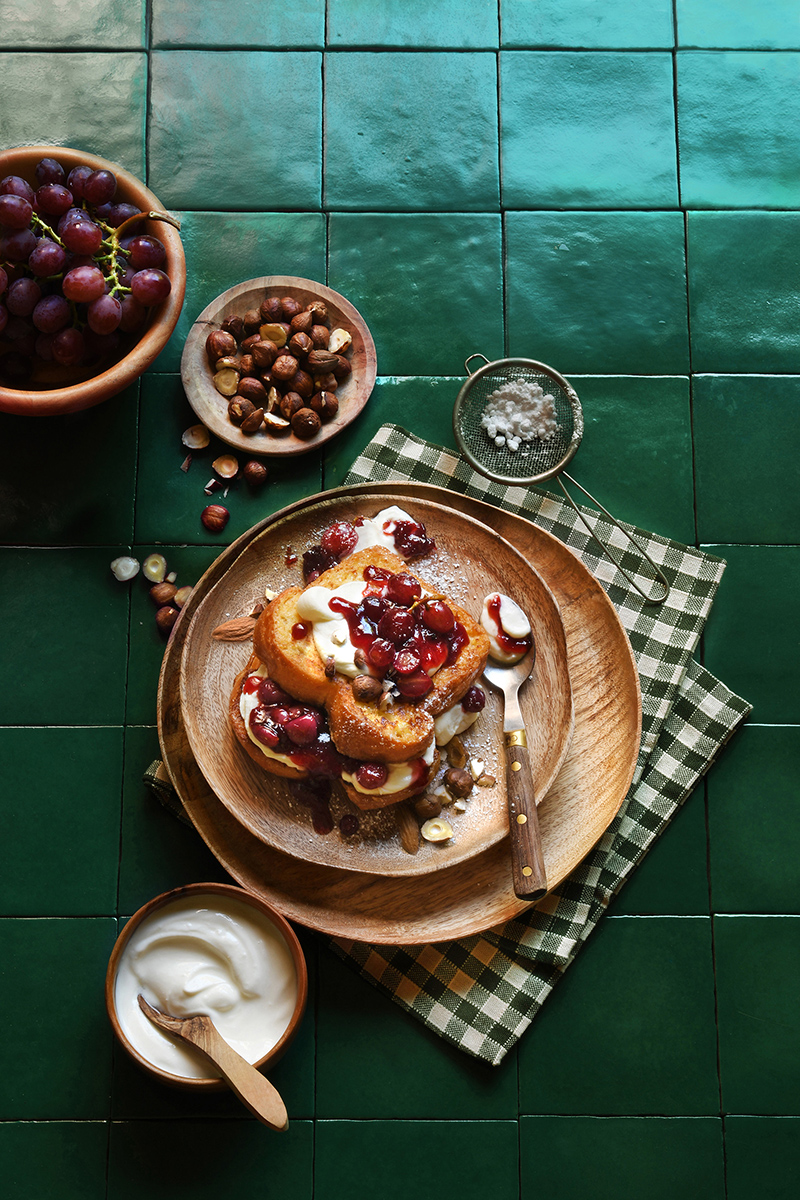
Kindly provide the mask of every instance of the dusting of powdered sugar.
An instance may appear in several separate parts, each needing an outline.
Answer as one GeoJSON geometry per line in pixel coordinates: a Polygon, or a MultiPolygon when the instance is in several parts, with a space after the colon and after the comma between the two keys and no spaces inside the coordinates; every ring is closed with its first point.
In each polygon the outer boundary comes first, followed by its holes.
{"type": "Polygon", "coordinates": [[[538,383],[512,378],[489,396],[481,420],[481,425],[488,437],[499,448],[505,447],[511,452],[517,451],[520,445],[537,439],[542,442],[549,441],[559,428],[556,416],[553,394],[544,392],[538,383]]]}

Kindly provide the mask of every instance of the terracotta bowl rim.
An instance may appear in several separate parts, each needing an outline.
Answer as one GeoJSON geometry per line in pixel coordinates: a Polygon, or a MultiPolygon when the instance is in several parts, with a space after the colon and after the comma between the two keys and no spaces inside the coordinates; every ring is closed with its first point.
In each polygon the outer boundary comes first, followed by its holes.
{"type": "Polygon", "coordinates": [[[297,998],[292,1016],[281,1038],[272,1049],[253,1064],[258,1069],[273,1065],[284,1053],[296,1035],[307,1003],[308,979],[306,960],[296,933],[284,916],[276,909],[258,896],[237,885],[213,882],[184,885],[160,894],[144,904],[129,918],[117,937],[108,964],[105,982],[105,1003],[109,1019],[117,1038],[130,1057],[146,1072],[172,1086],[209,1091],[224,1091],[229,1087],[225,1080],[217,1078],[193,1078],[176,1075],[159,1068],[137,1050],[126,1037],[116,1012],[114,993],[117,970],[122,955],[132,935],[145,919],[161,908],[188,897],[212,894],[231,898],[256,909],[270,920],[284,939],[292,956],[297,980],[297,998]]]}

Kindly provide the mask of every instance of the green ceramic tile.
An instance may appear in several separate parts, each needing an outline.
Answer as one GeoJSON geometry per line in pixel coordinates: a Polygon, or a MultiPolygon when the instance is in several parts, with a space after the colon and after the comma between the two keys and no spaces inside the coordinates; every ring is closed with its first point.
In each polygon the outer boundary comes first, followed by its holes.
{"type": "MultiPolygon", "coordinates": [[[[198,421],[187,401],[179,376],[154,374],[143,379],[140,421],[140,453],[137,486],[135,533],[137,543],[198,543],[216,547],[219,552],[243,532],[286,505],[318,491],[321,484],[321,454],[316,449],[300,457],[264,459],[270,474],[264,487],[253,488],[243,480],[233,480],[225,496],[222,490],[206,496],[205,487],[214,476],[211,464],[221,453],[232,453],[231,448],[214,437],[206,450],[192,452],[189,470],[180,469],[188,454],[180,438],[185,429],[198,421]],[[219,533],[211,533],[202,524],[201,513],[212,502],[227,507],[231,517],[226,527],[219,533]]],[[[235,455],[243,467],[247,457],[238,450],[235,455]]]]}
{"type": "Polygon", "coordinates": [[[722,1200],[725,1195],[721,1123],[720,1118],[648,1117],[541,1116],[520,1119],[521,1168],[521,1200],[533,1200],[541,1196],[558,1196],[560,1200],[640,1200],[672,1200],[679,1195],[686,1200],[722,1200]]]}
{"type": "Polygon", "coordinates": [[[112,1030],[105,1011],[103,992],[106,966],[115,938],[115,920],[108,918],[19,919],[0,919],[0,999],[5,1019],[14,1036],[5,1038],[0,1053],[0,1120],[97,1120],[107,1116],[109,1102],[112,1030]]]}
{"type": "Polygon", "coordinates": [[[101,48],[116,50],[142,48],[145,43],[145,0],[84,0],[74,5],[49,4],[33,7],[22,0],[5,0],[3,7],[3,38],[5,45],[17,48],[39,48],[78,49],[101,48]]]}
{"type": "Polygon", "coordinates": [[[676,9],[677,16],[678,44],[682,47],[710,47],[772,49],[797,49],[800,45],[800,32],[794,0],[774,0],[770,5],[755,5],[749,0],[677,0],[676,9]]]}
{"type": "Polygon", "coordinates": [[[800,1190],[800,1123],[796,1117],[761,1117],[731,1116],[725,1122],[726,1171],[728,1200],[750,1200],[756,1194],[760,1200],[788,1200],[800,1190]]]}
{"type": "Polygon", "coordinates": [[[406,1200],[410,1196],[436,1197],[455,1194],[462,1200],[517,1200],[519,1195],[517,1121],[454,1121],[432,1126],[430,1122],[377,1120],[368,1122],[318,1121],[316,1127],[314,1200],[338,1200],[352,1196],[355,1177],[359,1197],[379,1196],[384,1200],[406,1200]]]}
{"type": "Polygon", "coordinates": [[[262,1200],[265,1195],[284,1195],[295,1200],[312,1200],[313,1128],[310,1122],[294,1122],[280,1137],[253,1119],[247,1120],[122,1122],[111,1126],[107,1200],[172,1200],[177,1195],[191,1195],[198,1200],[217,1200],[220,1195],[235,1195],[238,1200],[262,1200]]]}
{"type": "Polygon", "coordinates": [[[639,1114],[710,1115],[719,1111],[710,919],[689,917],[607,917],[548,1001],[519,1047],[520,1113],[631,1115],[639,1114]]]}
{"type": "Polygon", "coordinates": [[[800,1078],[796,1069],[800,1051],[800,1032],[796,1018],[797,996],[800,985],[800,919],[792,916],[719,916],[714,919],[720,1062],[723,1110],[729,1113],[753,1115],[800,1115],[800,1078]]]}
{"type": "Polygon", "coordinates": [[[752,720],[759,723],[798,723],[800,719],[800,694],[796,686],[800,667],[800,647],[793,633],[796,625],[796,599],[800,585],[800,546],[721,546],[712,544],[703,548],[727,561],[728,566],[707,623],[704,638],[704,662],[709,670],[754,706],[752,720]]]}
{"type": "Polygon", "coordinates": [[[106,1162],[107,1130],[104,1122],[25,1122],[0,1123],[0,1170],[7,1196],[17,1200],[40,1200],[46,1196],[58,1196],[59,1200],[106,1200],[106,1162]]]}
{"type": "Polygon", "coordinates": [[[796,320],[800,293],[800,256],[796,247],[800,244],[800,213],[738,212],[702,213],[688,213],[688,261],[693,369],[698,372],[762,373],[800,373],[800,329],[796,320]],[[742,247],[747,247],[746,282],[743,278],[742,247]]]}
{"type": "Polygon", "coordinates": [[[478,48],[496,48],[498,44],[498,21],[497,4],[492,0],[439,0],[433,7],[422,0],[386,0],[380,7],[368,0],[328,0],[327,9],[328,44],[335,47],[346,46],[443,48],[473,49],[478,48]]]}
{"type": "Polygon", "coordinates": [[[493,359],[503,354],[500,219],[489,214],[334,214],[330,217],[329,285],[349,298],[367,322],[376,344],[378,371],[383,375],[463,375],[465,358],[478,351],[493,359]]]}
{"type": "Polygon", "coordinates": [[[6,95],[14,99],[0,108],[0,145],[8,147],[26,144],[62,145],[82,149],[120,164],[138,176],[143,177],[146,76],[146,59],[144,53],[84,53],[67,51],[63,53],[0,53],[0,75],[6,95]]]}
{"type": "Polygon", "coordinates": [[[796,788],[797,765],[800,760],[800,729],[796,726],[748,726],[742,730],[708,778],[711,890],[713,911],[733,913],[800,913],[800,832],[796,788]]]}
{"type": "MultiPolygon", "coordinates": [[[[689,388],[687,378],[651,377],[573,377],[569,379],[581,400],[585,426],[580,448],[568,472],[619,520],[686,542],[694,542],[694,519],[689,388]]],[[[577,502],[586,502],[584,497],[567,483],[568,488],[577,502]]],[[[557,491],[552,483],[546,486],[557,491]]]]}
{"type": "Polygon", "coordinates": [[[682,374],[689,368],[683,221],[680,213],[542,213],[510,213],[506,215],[508,344],[511,355],[545,361],[563,373],[682,374]]]}
{"type": "Polygon", "coordinates": [[[427,1119],[437,1121],[502,1118],[517,1118],[517,1083],[516,1056],[511,1053],[500,1068],[494,1068],[450,1047],[399,1009],[347,966],[325,951],[320,958],[319,1041],[317,1055],[317,1114],[319,1118],[365,1119],[427,1119]],[[365,1072],[365,1062],[371,1062],[378,1068],[365,1072]],[[355,1043],[360,1047],[358,1055],[352,1054],[355,1043]]]}
{"type": "Polygon", "coordinates": [[[133,533],[133,500],[136,451],[138,384],[94,409],[42,419],[0,414],[0,443],[3,447],[3,471],[0,480],[0,540],[17,544],[86,544],[130,541],[133,533]]]}
{"type": "Polygon", "coordinates": [[[154,896],[190,882],[205,881],[233,882],[192,827],[180,820],[163,805],[142,779],[145,770],[161,756],[157,729],[149,727],[135,727],[125,730],[125,767],[119,878],[119,913],[130,915],[154,896]]]}
{"type": "Polygon", "coordinates": [[[672,59],[667,53],[547,52],[506,52],[501,55],[501,115],[503,203],[506,208],[609,208],[674,207],[677,202],[677,188],[672,59]]]}
{"type": "Polygon", "coordinates": [[[5,729],[0,729],[0,771],[7,800],[0,812],[0,841],[5,847],[3,872],[0,878],[0,910],[6,915],[97,915],[114,911],[116,900],[122,766],[122,730],[117,728],[71,729],[5,729]]]}
{"type": "MultiPolygon", "coordinates": [[[[228,1089],[207,1094],[168,1087],[153,1078],[130,1058],[119,1043],[115,1043],[114,1055],[111,1116],[114,1121],[137,1120],[159,1120],[178,1121],[196,1118],[205,1120],[227,1118],[243,1121],[249,1120],[249,1113],[228,1089]]],[[[309,976],[309,997],[306,1011],[296,1037],[281,1059],[266,1073],[282,1096],[291,1122],[314,1117],[315,1049],[316,942],[304,931],[298,929],[306,958],[309,976]]],[[[200,882],[210,877],[205,873],[191,877],[193,882],[200,882]]]]}
{"type": "Polygon", "coordinates": [[[709,913],[706,824],[703,788],[699,787],[689,798],[613,902],[613,914],[618,915],[660,915],[701,916],[709,913]]]}
{"type": "Polygon", "coordinates": [[[405,378],[379,377],[368,405],[349,428],[325,447],[324,483],[325,489],[341,486],[353,462],[384,423],[394,423],[421,437],[455,450],[452,419],[453,404],[465,379],[414,376],[405,378]]]}
{"type": "Polygon", "coordinates": [[[800,53],[691,51],[678,54],[678,113],[682,203],[688,207],[795,208],[800,200],[800,184],[795,167],[800,147],[800,53]]]}
{"type": "Polygon", "coordinates": [[[181,237],[188,266],[186,292],[182,312],[173,335],[157,361],[157,371],[179,371],[184,344],[193,323],[207,306],[225,290],[244,281],[269,275],[287,275],[324,283],[326,272],[326,237],[325,218],[320,213],[248,213],[182,212],[177,214],[181,222],[181,237]]]}
{"type": "Polygon", "coordinates": [[[261,0],[240,0],[234,7],[225,0],[151,0],[152,14],[152,41],[155,48],[215,47],[225,49],[241,48],[252,49],[259,48],[320,47],[324,44],[325,0],[296,0],[290,5],[270,5],[267,12],[261,0]]]}
{"type": "Polygon", "coordinates": [[[117,584],[109,569],[110,562],[121,552],[120,546],[90,549],[5,549],[0,552],[0,624],[6,633],[0,672],[0,724],[121,724],[124,702],[128,612],[128,586],[117,584]]]}
{"type": "Polygon", "coordinates": [[[165,205],[182,208],[210,210],[319,208],[320,196],[321,55],[316,52],[274,52],[245,50],[229,54],[196,51],[155,51],[151,56],[151,110],[148,143],[151,188],[165,205]]]}
{"type": "Polygon", "coordinates": [[[366,210],[495,211],[499,204],[496,55],[485,53],[369,53],[328,54],[325,66],[325,206],[333,209],[366,210]]]}
{"type": "Polygon", "coordinates": [[[796,420],[800,402],[800,378],[781,376],[710,376],[697,376],[693,381],[693,424],[697,489],[698,535],[702,541],[765,543],[797,542],[800,538],[800,426],[796,420]]]}
{"type": "MultiPolygon", "coordinates": [[[[166,640],[155,624],[155,609],[149,597],[149,586],[141,574],[129,584],[131,610],[126,711],[126,720],[129,725],[154,725],[156,721],[157,686],[166,640]]],[[[134,552],[141,561],[156,549],[165,555],[169,569],[177,574],[177,586],[194,586],[215,559],[222,548],[179,546],[157,546],[151,545],[134,546],[134,552]]],[[[150,764],[144,762],[142,771],[150,764]]]]}
{"type": "Polygon", "coordinates": [[[618,0],[612,5],[599,4],[597,0],[500,0],[501,38],[503,47],[569,47],[594,49],[609,48],[670,48],[673,44],[672,6],[669,0],[651,0],[646,5],[634,0],[618,0]]]}

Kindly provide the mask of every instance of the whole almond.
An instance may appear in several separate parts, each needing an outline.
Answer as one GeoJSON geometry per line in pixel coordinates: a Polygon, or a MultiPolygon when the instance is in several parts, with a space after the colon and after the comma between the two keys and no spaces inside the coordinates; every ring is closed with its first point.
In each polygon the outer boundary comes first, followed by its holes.
{"type": "Polygon", "coordinates": [[[417,820],[405,803],[394,806],[401,845],[406,853],[413,855],[417,854],[420,844],[420,832],[417,820]]]}
{"type": "Polygon", "coordinates": [[[256,624],[256,618],[252,616],[245,616],[232,619],[215,628],[212,633],[212,637],[217,640],[231,642],[245,641],[251,638],[256,624]]]}

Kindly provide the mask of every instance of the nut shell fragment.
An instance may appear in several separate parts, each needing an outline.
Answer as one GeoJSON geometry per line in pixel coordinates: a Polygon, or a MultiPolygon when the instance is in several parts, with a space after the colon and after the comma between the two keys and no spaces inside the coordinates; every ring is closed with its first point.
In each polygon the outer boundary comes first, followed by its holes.
{"type": "Polygon", "coordinates": [[[220,394],[230,397],[236,394],[239,386],[239,373],[232,368],[224,368],[223,370],[216,372],[213,378],[213,382],[216,389],[220,394]]]}
{"type": "Polygon", "coordinates": [[[208,446],[210,441],[210,434],[207,428],[201,424],[196,424],[186,429],[182,435],[182,441],[183,445],[192,450],[202,449],[208,446]]]}
{"type": "Polygon", "coordinates": [[[435,818],[425,822],[422,826],[420,831],[423,838],[428,841],[436,843],[446,841],[453,837],[453,832],[452,828],[448,822],[440,818],[435,818]]]}

